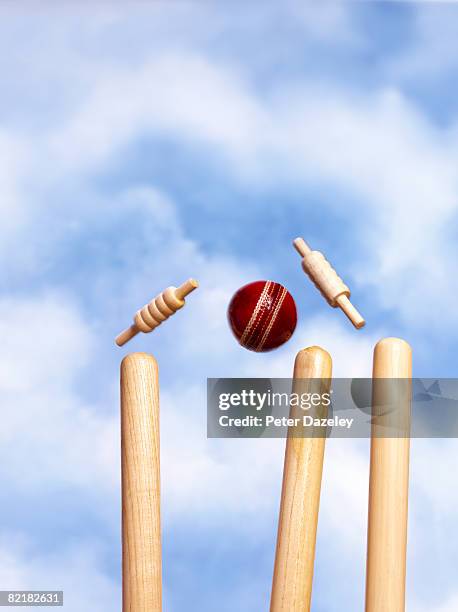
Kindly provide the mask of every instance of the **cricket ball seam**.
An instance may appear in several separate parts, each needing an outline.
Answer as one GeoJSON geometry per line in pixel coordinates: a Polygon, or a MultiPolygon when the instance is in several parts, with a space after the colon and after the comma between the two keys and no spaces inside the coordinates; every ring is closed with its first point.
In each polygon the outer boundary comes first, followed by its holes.
{"type": "Polygon", "coordinates": [[[266,342],[274,324],[278,317],[280,310],[285,299],[287,294],[287,290],[282,286],[282,291],[277,299],[277,303],[275,307],[274,311],[269,324],[257,348],[258,351],[260,351],[266,342]]]}
{"type": "Polygon", "coordinates": [[[261,292],[251,317],[240,339],[240,343],[249,345],[252,338],[260,322],[259,313],[264,304],[270,289],[271,281],[267,281],[264,286],[261,292]]]}

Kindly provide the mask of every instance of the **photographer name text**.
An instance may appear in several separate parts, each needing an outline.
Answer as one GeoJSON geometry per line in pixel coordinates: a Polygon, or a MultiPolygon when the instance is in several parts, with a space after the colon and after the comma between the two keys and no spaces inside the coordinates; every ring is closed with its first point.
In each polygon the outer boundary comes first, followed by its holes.
{"type": "Polygon", "coordinates": [[[261,428],[274,427],[282,428],[287,427],[319,427],[324,428],[337,427],[349,429],[353,426],[354,418],[343,418],[339,417],[321,418],[305,415],[298,417],[275,417],[270,415],[262,416],[256,416],[248,415],[244,417],[230,417],[226,415],[219,416],[219,426],[228,428],[257,427],[261,428]]]}

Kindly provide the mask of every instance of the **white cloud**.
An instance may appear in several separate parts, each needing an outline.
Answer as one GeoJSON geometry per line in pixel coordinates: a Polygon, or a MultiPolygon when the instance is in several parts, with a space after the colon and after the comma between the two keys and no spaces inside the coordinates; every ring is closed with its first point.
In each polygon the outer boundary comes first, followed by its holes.
{"type": "MultiPolygon", "coordinates": [[[[247,188],[269,190],[272,186],[296,184],[333,187],[356,198],[352,213],[359,239],[355,246],[355,274],[368,291],[375,291],[382,307],[396,311],[408,325],[437,326],[436,310],[441,309],[452,324],[456,316],[453,308],[445,308],[458,298],[449,279],[453,274],[454,244],[446,231],[457,212],[458,150],[455,130],[437,127],[396,89],[381,88],[374,94],[353,94],[350,88],[325,88],[313,78],[279,78],[267,93],[261,94],[248,67],[210,58],[193,50],[180,51],[169,47],[149,55],[146,49],[134,66],[109,62],[87,65],[91,76],[86,90],[77,84],[78,93],[63,116],[38,137],[33,132],[27,144],[27,159],[16,162],[8,153],[8,164],[25,169],[37,192],[55,188],[57,175],[86,180],[109,165],[137,138],[150,135],[197,148],[198,154],[210,154],[247,188]]],[[[323,32],[322,22],[340,25],[351,17],[344,5],[331,5],[317,14],[310,27],[323,32]]],[[[30,224],[28,234],[19,236],[25,243],[40,210],[50,210],[47,197],[40,199],[39,205],[30,195],[30,187],[24,200],[28,215],[21,222],[30,224]]],[[[10,219],[13,205],[21,191],[21,180],[7,168],[6,218],[10,219]]],[[[82,73],[83,58],[78,56],[78,76],[82,73]]],[[[330,208],[340,209],[339,202],[329,202],[330,208]]],[[[102,19],[97,28],[110,27],[102,19]]]]}
{"type": "Polygon", "coordinates": [[[81,107],[76,108],[68,123],[51,134],[49,140],[51,157],[58,159],[67,171],[81,167],[92,170],[115,154],[134,137],[145,131],[151,131],[187,142],[191,142],[206,146],[216,145],[224,156],[235,157],[237,165],[251,163],[257,150],[257,142],[268,127],[262,106],[240,78],[238,72],[227,67],[223,69],[204,58],[191,54],[161,54],[158,58],[144,62],[135,70],[130,69],[111,71],[103,75],[81,107]]]}
{"type": "MultiPolygon", "coordinates": [[[[456,156],[446,133],[435,128],[397,91],[384,91],[372,98],[346,98],[332,92],[299,96],[298,103],[288,105],[288,127],[285,131],[285,155],[289,151],[296,164],[296,169],[335,183],[359,196],[362,209],[354,208],[355,226],[361,229],[360,249],[371,255],[359,275],[366,286],[375,290],[382,305],[396,310],[409,323],[420,325],[438,323],[434,313],[441,305],[452,304],[457,297],[448,280],[453,274],[453,242],[444,238],[447,226],[457,212],[457,187],[456,156]],[[370,215],[365,223],[358,223],[358,215],[370,215]],[[423,278],[428,278],[429,288],[425,287],[423,278]]],[[[449,307],[443,315],[454,319],[454,310],[449,307]]]]}
{"type": "Polygon", "coordinates": [[[71,302],[58,295],[49,293],[38,297],[34,296],[21,298],[3,298],[0,302],[0,330],[3,340],[3,349],[0,355],[0,384],[3,392],[35,392],[51,384],[56,388],[67,388],[69,380],[73,379],[75,370],[88,362],[93,339],[88,328],[71,302]],[[31,332],[33,336],[33,343],[31,347],[31,332]]]}
{"type": "Polygon", "coordinates": [[[1,433],[0,462],[3,482],[14,483],[15,488],[28,495],[34,494],[46,487],[49,492],[68,486],[99,495],[112,495],[118,482],[116,470],[118,463],[118,419],[111,415],[105,416],[98,411],[97,406],[86,405],[79,395],[76,388],[78,377],[89,363],[93,339],[91,332],[72,302],[55,293],[25,298],[8,298],[0,300],[1,335],[4,348],[0,356],[0,390],[4,407],[1,433]]]}
{"type": "Polygon", "coordinates": [[[2,534],[0,538],[0,582],[4,590],[64,590],[64,609],[73,612],[80,612],[87,609],[96,612],[119,609],[121,599],[120,586],[100,570],[101,561],[96,540],[69,547],[64,554],[43,553],[38,555],[27,537],[19,534],[13,536],[2,534]]]}
{"type": "MultiPolygon", "coordinates": [[[[103,74],[82,105],[75,108],[68,121],[47,136],[48,158],[57,160],[64,173],[91,173],[108,164],[134,139],[144,133],[199,147],[225,164],[227,170],[248,186],[265,189],[298,181],[305,185],[320,183],[354,195],[357,202],[352,211],[360,237],[356,247],[363,255],[355,257],[360,282],[376,293],[383,308],[396,309],[406,323],[420,326],[437,324],[436,310],[454,302],[457,296],[448,280],[453,273],[452,262],[455,251],[452,239],[443,238],[457,210],[457,144],[454,132],[434,126],[419,110],[396,89],[382,89],[376,94],[352,95],[342,90],[323,89],[315,83],[304,80],[293,84],[280,81],[268,96],[260,96],[247,74],[239,73],[234,67],[212,61],[194,54],[167,53],[145,61],[136,69],[109,71],[103,74]]],[[[451,322],[455,320],[454,308],[444,312],[451,322]]],[[[339,202],[328,202],[331,208],[339,209],[339,202]]]]}

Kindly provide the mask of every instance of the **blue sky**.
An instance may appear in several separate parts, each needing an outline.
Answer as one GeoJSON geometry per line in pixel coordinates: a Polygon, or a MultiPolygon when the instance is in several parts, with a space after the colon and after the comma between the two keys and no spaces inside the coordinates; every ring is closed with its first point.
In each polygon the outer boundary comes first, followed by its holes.
{"type": "MultiPolygon", "coordinates": [[[[207,376],[289,376],[298,349],[316,343],[332,352],[335,376],[369,375],[374,342],[387,335],[398,335],[412,343],[416,376],[456,376],[457,304],[458,110],[455,93],[458,70],[458,7],[452,3],[223,3],[107,2],[95,3],[3,3],[0,8],[0,259],[3,271],[0,281],[0,386],[3,410],[0,444],[1,507],[0,578],[1,588],[64,589],[68,612],[120,610],[119,418],[118,373],[121,356],[135,350],[152,352],[160,362],[161,382],[165,611],[170,612],[257,612],[268,607],[277,521],[284,443],[277,440],[206,440],[205,393],[207,376]],[[299,324],[292,341],[269,355],[251,354],[237,346],[226,324],[226,306],[240,284],[265,277],[284,283],[298,302],[299,324]],[[324,251],[352,289],[354,301],[369,322],[362,332],[354,331],[341,313],[331,310],[304,277],[290,241],[299,234],[324,251]],[[202,287],[189,298],[188,306],[154,334],[138,337],[123,351],[114,346],[113,337],[129,322],[134,311],[167,286],[191,276],[198,278],[202,287]]],[[[452,612],[458,608],[456,526],[458,503],[454,473],[456,441],[417,440],[413,441],[408,590],[408,612],[452,612]]],[[[327,445],[314,593],[315,612],[363,609],[368,470],[368,441],[333,440],[327,445]]]]}

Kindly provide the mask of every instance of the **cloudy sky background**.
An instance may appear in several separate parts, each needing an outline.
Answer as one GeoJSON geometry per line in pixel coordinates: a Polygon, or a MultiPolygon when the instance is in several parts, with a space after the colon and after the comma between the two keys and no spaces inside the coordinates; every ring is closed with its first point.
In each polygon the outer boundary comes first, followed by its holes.
{"type": "MultiPolygon", "coordinates": [[[[2,426],[0,430],[0,589],[64,589],[67,612],[120,610],[119,361],[129,350],[151,351],[159,361],[161,380],[165,611],[170,612],[255,612],[268,609],[285,442],[276,440],[206,440],[205,387],[207,376],[289,376],[297,349],[316,343],[332,352],[335,376],[370,375],[373,344],[384,335],[398,335],[412,343],[416,376],[456,376],[458,188],[458,42],[458,5],[434,3],[207,3],[113,2],[0,4],[0,306],[2,426]],[[227,328],[225,313],[230,296],[242,283],[266,277],[284,283],[296,299],[301,323],[289,344],[268,356],[240,350],[227,328]],[[364,331],[355,332],[341,313],[330,310],[304,277],[290,241],[299,234],[325,252],[353,290],[354,300],[369,321],[364,331]],[[139,307],[167,286],[193,275],[202,283],[183,311],[153,335],[138,337],[123,351],[112,340],[139,307]]],[[[408,612],[453,612],[458,610],[456,441],[413,440],[408,591],[408,612]]],[[[339,440],[327,444],[314,593],[314,611],[363,610],[368,471],[368,441],[339,440]]]]}

